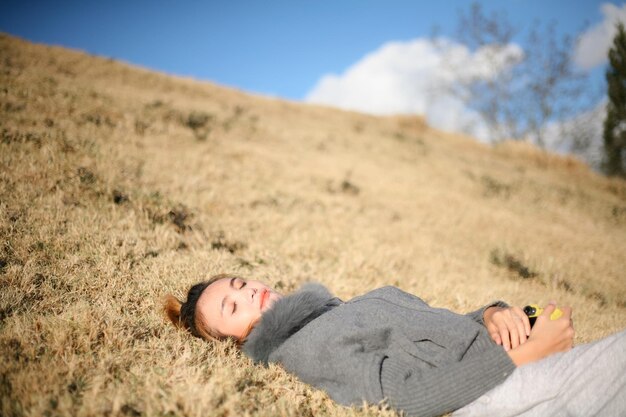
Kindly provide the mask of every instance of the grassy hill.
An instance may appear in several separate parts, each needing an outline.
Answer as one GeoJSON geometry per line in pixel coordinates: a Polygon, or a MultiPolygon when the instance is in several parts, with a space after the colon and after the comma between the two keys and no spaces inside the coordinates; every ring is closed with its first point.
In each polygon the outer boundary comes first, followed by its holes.
{"type": "Polygon", "coordinates": [[[308,280],[320,281],[344,300],[389,283],[418,295],[433,305],[465,312],[497,298],[519,305],[556,299],[574,308],[578,343],[591,341],[626,327],[626,182],[597,175],[577,160],[545,153],[523,143],[505,143],[490,147],[470,138],[434,130],[419,117],[379,117],[255,96],[212,84],[152,72],[112,60],[65,49],[33,44],[0,34],[0,413],[4,416],[108,415],[227,416],[339,416],[394,415],[391,411],[344,409],[277,368],[256,368],[230,344],[205,343],[167,325],[160,311],[162,295],[171,292],[183,299],[188,285],[223,271],[263,280],[287,293],[308,280]]]}

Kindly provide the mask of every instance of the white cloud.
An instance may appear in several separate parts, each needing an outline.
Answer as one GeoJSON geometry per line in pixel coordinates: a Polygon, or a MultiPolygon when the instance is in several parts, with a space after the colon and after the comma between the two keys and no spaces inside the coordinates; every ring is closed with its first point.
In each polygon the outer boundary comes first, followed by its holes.
{"type": "Polygon", "coordinates": [[[516,44],[497,49],[492,46],[486,46],[472,53],[465,46],[443,39],[438,40],[436,45],[432,40],[420,38],[404,42],[389,42],[365,56],[340,75],[330,74],[323,76],[306,96],[305,101],[376,114],[424,114],[431,125],[444,130],[464,131],[484,140],[488,140],[488,131],[476,113],[465,106],[462,101],[448,93],[449,87],[462,78],[490,79],[521,58],[523,52],[516,44]]]}
{"type": "Polygon", "coordinates": [[[574,61],[580,67],[584,69],[590,69],[606,62],[608,51],[611,45],[616,32],[615,28],[615,24],[619,21],[626,23],[626,3],[619,7],[613,4],[605,3],[600,7],[605,19],[600,23],[592,27],[583,33],[576,46],[574,61]]]}

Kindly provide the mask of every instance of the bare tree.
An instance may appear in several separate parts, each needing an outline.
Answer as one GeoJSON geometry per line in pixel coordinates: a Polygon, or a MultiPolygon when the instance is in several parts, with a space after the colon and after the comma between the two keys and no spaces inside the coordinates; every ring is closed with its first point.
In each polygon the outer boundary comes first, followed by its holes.
{"type": "MultiPolygon", "coordinates": [[[[506,139],[528,139],[542,147],[546,147],[546,132],[549,127],[554,131],[554,125],[574,115],[590,108],[594,98],[589,95],[587,75],[577,70],[572,61],[573,41],[569,36],[558,37],[554,23],[543,25],[536,21],[525,33],[514,27],[503,12],[486,15],[479,4],[473,3],[467,11],[459,11],[456,40],[468,48],[485,68],[468,68],[467,64],[448,56],[444,60],[444,65],[455,74],[453,84],[446,87],[449,93],[460,99],[471,109],[477,112],[489,130],[492,141],[506,139]],[[523,49],[513,41],[519,38],[525,38],[527,47],[523,49]]],[[[581,138],[577,138],[578,143],[584,142],[581,138]]]]}
{"type": "Polygon", "coordinates": [[[455,66],[454,71],[467,74],[458,74],[455,78],[458,82],[453,85],[453,93],[473,109],[477,111],[490,130],[491,137],[497,140],[511,135],[517,129],[510,104],[513,92],[513,72],[511,68],[519,63],[520,58],[519,54],[507,53],[508,47],[517,31],[506,19],[502,13],[495,12],[490,16],[483,15],[480,4],[473,3],[468,12],[460,11],[457,32],[457,39],[467,47],[481,56],[481,61],[486,63],[487,67],[491,69],[486,75],[484,71],[472,71],[468,73],[467,68],[455,66]]]}

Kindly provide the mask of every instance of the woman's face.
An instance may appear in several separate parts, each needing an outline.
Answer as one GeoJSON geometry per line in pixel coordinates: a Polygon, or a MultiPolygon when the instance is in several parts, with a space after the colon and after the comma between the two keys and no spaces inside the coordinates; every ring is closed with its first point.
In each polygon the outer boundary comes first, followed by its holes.
{"type": "Polygon", "coordinates": [[[198,300],[196,307],[201,315],[206,326],[225,336],[233,336],[239,340],[243,338],[249,327],[259,319],[263,313],[273,305],[273,303],[282,296],[266,285],[258,281],[245,280],[240,278],[224,278],[213,283],[206,288],[198,300]]]}

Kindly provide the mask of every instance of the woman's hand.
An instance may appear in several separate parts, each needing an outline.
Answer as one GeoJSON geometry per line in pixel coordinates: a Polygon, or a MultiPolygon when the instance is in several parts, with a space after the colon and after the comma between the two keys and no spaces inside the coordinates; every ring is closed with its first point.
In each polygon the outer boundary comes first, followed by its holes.
{"type": "Polygon", "coordinates": [[[556,308],[556,304],[550,303],[545,308],[543,312],[537,319],[526,344],[507,352],[513,361],[518,366],[539,360],[554,353],[569,351],[573,347],[574,330],[571,318],[571,307],[561,307],[563,314],[561,317],[555,320],[551,320],[550,316],[556,308]]]}
{"type": "Polygon", "coordinates": [[[503,346],[506,351],[514,349],[523,344],[527,341],[527,337],[531,334],[531,328],[529,320],[526,314],[518,307],[505,308],[499,307],[490,307],[483,313],[483,320],[488,331],[493,340],[498,344],[503,346]]]}

